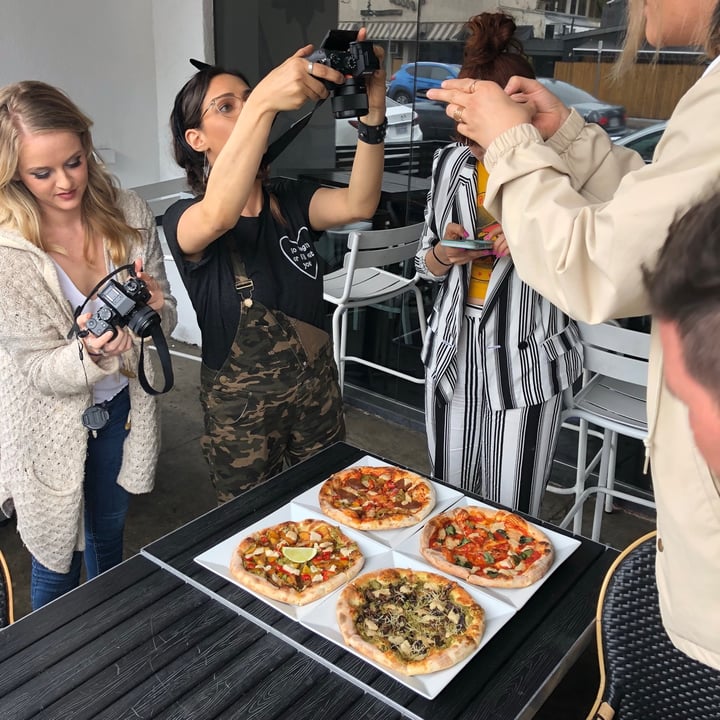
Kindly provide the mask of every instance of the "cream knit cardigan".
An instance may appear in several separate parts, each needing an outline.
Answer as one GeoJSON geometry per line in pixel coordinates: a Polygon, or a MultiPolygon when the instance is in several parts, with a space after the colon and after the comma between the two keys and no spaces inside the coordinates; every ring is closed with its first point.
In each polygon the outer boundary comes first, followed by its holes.
{"type": "MultiPolygon", "coordinates": [[[[88,434],[81,421],[82,412],[92,404],[92,385],[105,375],[115,373],[119,367],[119,358],[104,358],[96,365],[85,353],[81,361],[77,340],[66,337],[73,322],[73,308],[63,295],[55,267],[49,256],[15,232],[0,229],[0,440],[0,507],[7,511],[15,505],[18,533],[33,556],[49,569],[64,573],[69,571],[73,551],[84,549],[83,510],[84,468],[88,434]]],[[[159,421],[156,399],[143,391],[137,379],[130,379],[131,429],[124,446],[122,465],[117,482],[130,493],[143,493],[152,490],[159,447],[159,421]]],[[[120,191],[119,203],[128,224],[141,230],[142,244],[131,247],[125,262],[142,257],[145,271],[158,281],[166,299],[161,314],[163,331],[167,338],[177,322],[176,301],[170,294],[154,217],[146,203],[131,191],[120,191]]],[[[138,368],[139,339],[124,358],[129,367],[138,368]]],[[[152,369],[146,352],[146,374],[152,384],[152,369]]]]}

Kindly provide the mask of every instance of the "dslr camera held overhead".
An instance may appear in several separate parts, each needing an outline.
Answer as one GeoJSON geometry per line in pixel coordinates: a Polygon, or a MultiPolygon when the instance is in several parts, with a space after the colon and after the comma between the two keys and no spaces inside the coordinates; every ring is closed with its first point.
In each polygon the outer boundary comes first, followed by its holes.
{"type": "Polygon", "coordinates": [[[335,118],[361,117],[368,112],[368,104],[365,77],[380,69],[379,61],[374,52],[372,41],[355,41],[357,35],[355,31],[329,30],[318,49],[308,57],[309,61],[324,64],[344,74],[346,78],[345,83],[339,86],[332,83],[326,83],[332,95],[332,107],[335,118]]]}

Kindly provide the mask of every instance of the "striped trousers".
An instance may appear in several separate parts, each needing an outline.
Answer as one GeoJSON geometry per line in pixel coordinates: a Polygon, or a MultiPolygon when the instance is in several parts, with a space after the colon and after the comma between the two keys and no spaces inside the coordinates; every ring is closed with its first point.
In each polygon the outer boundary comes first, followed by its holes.
{"type": "Polygon", "coordinates": [[[483,400],[483,380],[477,355],[482,350],[479,338],[473,331],[480,324],[469,322],[466,317],[461,332],[457,355],[458,377],[453,396],[449,402],[429,388],[426,403],[434,403],[434,413],[426,412],[426,417],[430,423],[434,417],[435,428],[428,428],[429,453],[434,477],[508,507],[537,516],[544,491],[549,478],[561,424],[562,392],[543,403],[515,409],[492,411],[483,400]]]}

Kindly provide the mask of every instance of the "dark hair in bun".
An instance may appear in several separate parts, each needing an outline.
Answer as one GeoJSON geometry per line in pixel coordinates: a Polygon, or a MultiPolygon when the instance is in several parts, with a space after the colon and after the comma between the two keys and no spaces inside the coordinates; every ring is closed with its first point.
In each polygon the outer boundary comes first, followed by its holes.
{"type": "Polygon", "coordinates": [[[464,60],[459,77],[493,81],[504,87],[513,75],[535,78],[535,73],[524,51],[522,44],[515,36],[516,24],[511,16],[501,12],[491,13],[485,12],[470,18],[466,25],[469,35],[464,48],[464,60]]]}

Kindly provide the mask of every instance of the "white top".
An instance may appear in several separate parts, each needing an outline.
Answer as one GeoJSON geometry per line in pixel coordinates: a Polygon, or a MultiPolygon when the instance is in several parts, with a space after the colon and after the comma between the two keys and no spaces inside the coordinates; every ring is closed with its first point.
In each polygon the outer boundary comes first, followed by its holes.
{"type": "MultiPolygon", "coordinates": [[[[93,402],[97,404],[109,400],[119,393],[128,383],[127,377],[118,372],[106,376],[96,382],[93,386],[93,402]]],[[[59,282],[63,293],[73,308],[79,307],[85,300],[86,295],[79,291],[62,267],[51,257],[57,269],[59,282]]],[[[99,298],[95,297],[86,302],[85,311],[94,313],[105,304],[99,298]]]]}

